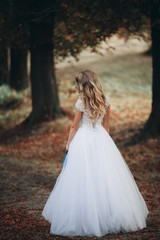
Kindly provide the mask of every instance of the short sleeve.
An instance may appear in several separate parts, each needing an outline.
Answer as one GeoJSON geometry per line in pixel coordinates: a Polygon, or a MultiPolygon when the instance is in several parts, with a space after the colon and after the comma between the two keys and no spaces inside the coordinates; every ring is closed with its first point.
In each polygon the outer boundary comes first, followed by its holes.
{"type": "Polygon", "coordinates": [[[110,99],[108,95],[104,96],[106,97],[106,102],[107,108],[110,104],[110,99]]]}
{"type": "Polygon", "coordinates": [[[84,108],[82,100],[79,98],[78,98],[75,104],[75,106],[79,111],[83,112],[84,110],[84,108]]]}

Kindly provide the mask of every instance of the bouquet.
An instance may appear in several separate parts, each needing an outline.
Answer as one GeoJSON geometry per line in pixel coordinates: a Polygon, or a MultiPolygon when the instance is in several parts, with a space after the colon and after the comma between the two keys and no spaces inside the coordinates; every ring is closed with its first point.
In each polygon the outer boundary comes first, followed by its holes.
{"type": "Polygon", "coordinates": [[[64,151],[66,154],[62,165],[64,166],[67,156],[68,152],[68,150],[64,150],[64,151]]]}

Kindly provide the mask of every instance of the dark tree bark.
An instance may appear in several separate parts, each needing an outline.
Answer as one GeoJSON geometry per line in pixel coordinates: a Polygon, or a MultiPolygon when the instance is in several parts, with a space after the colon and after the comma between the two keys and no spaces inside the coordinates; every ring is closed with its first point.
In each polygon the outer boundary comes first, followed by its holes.
{"type": "Polygon", "coordinates": [[[32,111],[30,116],[25,122],[31,125],[36,123],[44,119],[45,116],[49,117],[54,118],[56,113],[58,114],[61,113],[58,96],[58,91],[56,83],[56,79],[54,67],[53,44],[53,29],[54,25],[53,20],[46,22],[32,22],[31,27],[31,75],[32,97],[32,111]]]}
{"type": "Polygon", "coordinates": [[[160,135],[160,27],[159,18],[160,6],[160,2],[156,0],[153,0],[151,14],[151,24],[152,44],[152,58],[153,74],[152,79],[153,77],[152,88],[152,111],[142,131],[142,136],[145,135],[151,135],[155,137],[159,135],[160,135]]]}
{"type": "Polygon", "coordinates": [[[27,66],[27,50],[20,49],[16,49],[12,48],[11,51],[11,62],[10,79],[10,86],[16,90],[23,90],[27,88],[28,87],[28,83],[27,66]]]}
{"type": "Polygon", "coordinates": [[[3,49],[5,50],[0,50],[0,86],[3,84],[8,84],[9,79],[8,64],[8,53],[7,49],[3,49]]]}

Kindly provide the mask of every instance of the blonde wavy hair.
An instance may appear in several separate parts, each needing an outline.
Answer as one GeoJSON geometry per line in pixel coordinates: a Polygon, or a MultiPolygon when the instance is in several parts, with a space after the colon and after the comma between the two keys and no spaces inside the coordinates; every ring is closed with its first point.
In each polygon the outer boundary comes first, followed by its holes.
{"type": "Polygon", "coordinates": [[[90,117],[88,117],[92,120],[95,120],[100,117],[104,115],[106,112],[106,107],[105,109],[106,102],[106,98],[103,92],[102,87],[102,86],[95,73],[89,70],[85,70],[78,73],[75,78],[77,85],[78,91],[81,99],[84,105],[84,111],[86,111],[86,107],[88,106],[89,107],[90,117]]]}

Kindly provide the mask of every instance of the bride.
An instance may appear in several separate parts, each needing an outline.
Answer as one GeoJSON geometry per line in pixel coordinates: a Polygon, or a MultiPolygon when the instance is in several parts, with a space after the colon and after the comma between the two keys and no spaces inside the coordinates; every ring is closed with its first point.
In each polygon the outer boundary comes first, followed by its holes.
{"type": "Polygon", "coordinates": [[[70,129],[68,140],[66,146],[67,154],[65,163],[53,189],[44,207],[42,214],[47,221],[51,223],[50,233],[58,235],[71,236],[103,236],[109,233],[114,233],[136,231],[146,227],[146,219],[148,214],[148,210],[144,200],[126,163],[118,149],[109,134],[110,102],[109,97],[104,95],[101,84],[95,73],[89,70],[81,71],[76,77],[76,80],[79,97],[75,103],[76,111],[73,123],[70,129]]]}

